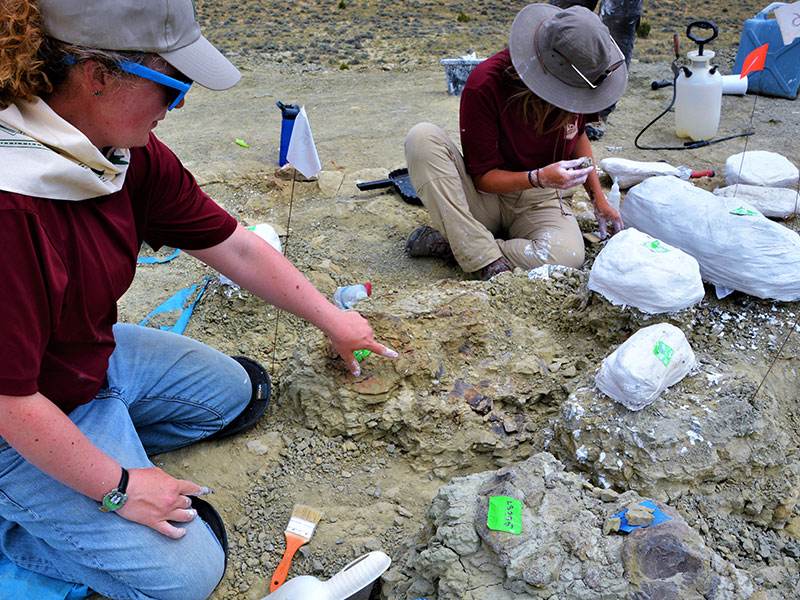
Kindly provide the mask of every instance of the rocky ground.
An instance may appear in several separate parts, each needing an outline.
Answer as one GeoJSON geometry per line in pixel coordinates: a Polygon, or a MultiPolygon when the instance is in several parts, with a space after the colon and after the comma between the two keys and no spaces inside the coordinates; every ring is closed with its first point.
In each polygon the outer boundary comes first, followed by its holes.
{"type": "MultiPolygon", "coordinates": [[[[262,599],[284,548],[283,532],[295,503],[312,505],[324,514],[311,542],[294,559],[290,576],[309,573],[325,579],[361,553],[380,548],[395,560],[379,592],[386,598],[516,598],[685,597],[775,599],[797,597],[800,521],[795,505],[800,490],[796,401],[798,344],[794,326],[799,304],[762,300],[738,293],[718,301],[711,286],[699,306],[656,318],[613,305],[585,286],[598,245],[588,242],[585,268],[534,280],[521,270],[483,283],[435,260],[406,258],[402,247],[409,232],[428,217],[387,190],[360,192],[354,182],[381,178],[403,164],[403,138],[416,121],[431,120],[457,136],[458,98],[446,95],[445,73],[438,60],[476,50],[481,57],[503,47],[511,19],[522,5],[415,1],[387,6],[345,0],[328,3],[197,2],[206,33],[243,71],[242,83],[223,93],[193,89],[184,108],[161,123],[156,132],[195,174],[206,191],[247,226],[268,221],[281,233],[287,256],[329,298],[337,286],[371,280],[374,296],[358,305],[382,340],[401,354],[395,362],[368,356],[360,378],[350,377],[316,330],[219,281],[215,274],[185,255],[163,264],[141,265],[133,287],[120,303],[121,320],[137,322],[176,291],[211,277],[185,332],[231,354],[246,354],[263,362],[273,375],[273,405],[255,428],[233,439],[207,443],[154,458],[167,471],[215,489],[210,498],[226,520],[232,549],[227,574],[213,599],[262,599]],[[632,414],[594,389],[594,375],[602,359],[640,327],[662,321],[681,326],[699,359],[698,368],[650,407],[632,414]],[[469,512],[501,467],[545,474],[541,487],[571,499],[559,518],[575,530],[549,529],[559,548],[527,551],[547,572],[535,576],[508,559],[517,549],[496,544],[469,512]],[[601,536],[602,520],[622,506],[616,496],[597,499],[606,488],[630,501],[651,498],[673,514],[704,573],[683,596],[657,595],[659,587],[639,576],[619,536],[601,536]],[[324,170],[318,181],[292,181],[291,173],[276,168],[281,117],[275,101],[305,105],[324,170]],[[575,537],[597,540],[598,552],[576,546],[575,537]],[[611,578],[595,574],[604,570],[616,574],[620,586],[608,593],[611,578]],[[551,486],[546,475],[563,472],[551,486]]],[[[637,41],[629,88],[593,151],[597,159],[615,156],[717,170],[718,176],[698,183],[709,190],[722,184],[725,158],[746,148],[779,152],[799,164],[797,102],[754,96],[725,96],[719,137],[754,128],[756,135],[686,152],[636,150],[632,141],[641,128],[669,104],[671,90],[651,91],[649,82],[669,78],[673,30],[682,34],[690,18],[712,18],[721,28],[718,64],[729,74],[743,20],[753,15],[744,2],[705,2],[686,9],[666,1],[644,3],[650,35],[637,41]]],[[[669,114],[642,141],[674,143],[669,114]]],[[[530,501],[530,522],[552,520],[553,515],[530,501]]],[[[591,233],[597,225],[583,204],[581,227],[591,233]]],[[[166,313],[149,324],[168,324],[176,315],[166,313]]],[[[529,487],[514,490],[538,498],[529,487]]]]}

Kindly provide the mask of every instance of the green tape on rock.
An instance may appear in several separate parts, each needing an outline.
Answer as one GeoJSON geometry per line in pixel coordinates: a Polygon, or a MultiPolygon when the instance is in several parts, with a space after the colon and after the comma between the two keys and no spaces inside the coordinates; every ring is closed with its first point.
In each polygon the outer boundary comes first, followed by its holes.
{"type": "Polygon", "coordinates": [[[661,253],[670,252],[669,248],[665,247],[659,240],[653,240],[648,242],[644,242],[642,245],[646,248],[652,252],[661,253]]]}
{"type": "Polygon", "coordinates": [[[487,517],[487,527],[492,530],[512,533],[518,535],[521,533],[521,526],[522,516],[521,514],[522,506],[521,502],[513,498],[505,496],[497,496],[489,498],[489,507],[487,517]]]}
{"type": "Polygon", "coordinates": [[[668,366],[674,354],[674,350],[662,341],[656,343],[654,349],[654,353],[666,368],[668,366]]]}
{"type": "Polygon", "coordinates": [[[728,212],[731,214],[742,216],[749,216],[758,214],[757,212],[746,208],[741,206],[728,212]]]}

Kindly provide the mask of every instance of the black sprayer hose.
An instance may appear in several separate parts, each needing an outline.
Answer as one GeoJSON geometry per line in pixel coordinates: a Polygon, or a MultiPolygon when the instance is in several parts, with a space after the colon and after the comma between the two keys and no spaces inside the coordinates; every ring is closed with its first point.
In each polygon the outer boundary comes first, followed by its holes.
{"type": "Polygon", "coordinates": [[[701,140],[686,142],[681,146],[659,146],[655,147],[639,145],[639,140],[646,130],[665,115],[673,106],[676,99],[677,87],[676,83],[681,70],[676,67],[677,58],[672,62],[672,69],[674,73],[673,84],[673,93],[671,101],[667,108],[645,126],[638,134],[635,139],[634,144],[637,149],[662,150],[678,150],[695,149],[735,138],[754,135],[755,131],[750,131],[725,137],[710,141],[705,140],[701,140]]]}

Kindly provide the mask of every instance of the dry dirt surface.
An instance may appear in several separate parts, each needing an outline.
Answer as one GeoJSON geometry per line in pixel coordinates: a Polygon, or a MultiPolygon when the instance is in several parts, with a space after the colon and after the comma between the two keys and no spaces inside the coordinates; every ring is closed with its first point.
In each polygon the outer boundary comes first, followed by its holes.
{"type": "MultiPolygon", "coordinates": [[[[436,122],[457,139],[458,98],[446,94],[445,73],[438,60],[476,51],[481,58],[504,48],[511,20],[523,4],[503,2],[410,1],[387,4],[360,1],[276,3],[245,1],[197,2],[205,33],[240,67],[244,77],[236,87],[223,93],[193,88],[183,109],[170,113],[155,131],[195,174],[203,189],[246,225],[272,223],[281,235],[287,257],[329,298],[337,286],[372,281],[374,297],[359,307],[381,337],[401,351],[414,345],[397,331],[434,339],[445,335],[433,317],[420,320],[421,305],[464,289],[516,303],[522,293],[532,293],[523,315],[533,327],[553,326],[552,345],[562,339],[556,329],[571,317],[543,289],[529,290],[527,274],[507,275],[488,285],[434,260],[406,258],[402,247],[412,228],[427,221],[426,212],[387,190],[360,192],[354,182],[381,178],[404,164],[403,141],[408,128],[422,120],[436,122]],[[291,172],[276,168],[281,120],[276,101],[305,105],[323,168],[319,181],[293,181],[291,172]],[[409,315],[413,325],[403,326],[392,313],[409,315]]],[[[372,391],[319,349],[324,342],[313,328],[223,283],[207,268],[184,254],[167,263],[140,265],[135,283],[119,304],[121,321],[137,322],[179,290],[211,278],[185,333],[230,354],[245,354],[263,362],[273,376],[272,407],[254,428],[232,439],[202,444],[154,458],[170,474],[213,488],[211,499],[227,523],[231,549],[227,574],[212,599],[258,600],[267,594],[270,577],[284,549],[283,531],[295,504],[311,504],[324,514],[311,542],[294,559],[290,575],[311,574],[326,579],[360,554],[380,548],[395,559],[425,543],[427,510],[438,489],[454,476],[501,466],[488,460],[434,467],[436,450],[410,446],[398,417],[392,430],[348,435],[307,416],[293,386],[310,372],[347,390],[357,389],[369,406],[372,391]]],[[[755,96],[725,96],[719,137],[753,129],[756,135],[686,152],[637,150],[632,141],[641,128],[670,104],[672,89],[650,90],[650,81],[671,78],[672,36],[693,19],[713,19],[720,27],[720,40],[714,45],[722,71],[730,74],[743,21],[755,13],[748,2],[646,3],[643,21],[650,25],[649,37],[637,40],[628,90],[611,116],[603,139],[592,144],[596,159],[615,156],[717,170],[717,176],[700,184],[709,189],[722,185],[725,158],[746,148],[780,152],[798,165],[798,102],[755,96]]],[[[741,393],[752,394],[791,330],[798,304],[760,300],[737,293],[720,301],[709,286],[703,303],[683,322],[692,322],[691,342],[696,351],[742,373],[741,393]]],[[[762,524],[698,518],[693,496],[669,498],[689,522],[702,530],[710,547],[752,575],[766,598],[792,597],[798,577],[792,570],[793,539],[762,524]]],[[[537,421],[545,431],[569,393],[590,384],[600,360],[646,319],[619,308],[605,311],[551,360],[570,371],[544,392],[537,421]]],[[[788,419],[795,415],[797,340],[791,335],[764,393],[782,402],[788,419]]],[[[676,142],[669,113],[642,140],[651,145],[676,142]]],[[[503,461],[520,460],[544,449],[552,437],[536,434],[503,461]]],[[[586,264],[574,283],[577,293],[601,245],[588,244],[586,264]]],[[[437,424],[437,444],[451,433],[456,441],[460,423],[451,420],[437,424]]],[[[364,363],[366,378],[393,368],[370,356],[364,363]]],[[[488,357],[509,367],[521,358],[512,351],[488,357]]],[[[434,398],[439,380],[428,378],[422,398],[434,398]]],[[[174,322],[175,314],[161,314],[148,324],[156,326],[174,322]]],[[[586,233],[597,229],[590,213],[581,222],[586,233]]],[[[582,467],[565,455],[556,457],[578,470],[582,467]]],[[[784,224],[797,230],[796,218],[784,224]]]]}

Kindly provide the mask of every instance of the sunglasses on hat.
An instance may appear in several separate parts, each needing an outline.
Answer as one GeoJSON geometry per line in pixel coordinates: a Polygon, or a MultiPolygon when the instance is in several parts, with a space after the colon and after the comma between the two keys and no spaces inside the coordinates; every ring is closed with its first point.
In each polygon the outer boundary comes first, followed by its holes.
{"type": "MultiPolygon", "coordinates": [[[[597,77],[594,81],[590,81],[577,67],[556,48],[552,49],[584,80],[592,89],[595,89],[605,81],[605,79],[625,62],[624,54],[622,53],[613,37],[609,37],[622,57],[622,59],[612,64],[597,77]]],[[[542,65],[543,71],[545,67],[542,65]]]]}
{"type": "MultiPolygon", "coordinates": [[[[561,57],[591,89],[596,89],[605,81],[608,76],[625,63],[625,58],[623,53],[614,39],[612,35],[608,36],[621,58],[621,59],[611,65],[592,81],[565,56],[557,48],[553,47],[552,50],[561,57]]],[[[537,27],[534,37],[534,44],[537,55],[542,70],[546,75],[548,72],[544,64],[539,46],[539,31],[544,23],[543,20],[537,27]]]]}
{"type": "Polygon", "coordinates": [[[137,63],[126,61],[122,61],[117,64],[124,71],[155,82],[166,88],[167,96],[168,110],[170,111],[181,102],[193,83],[191,80],[183,81],[137,63]]]}

